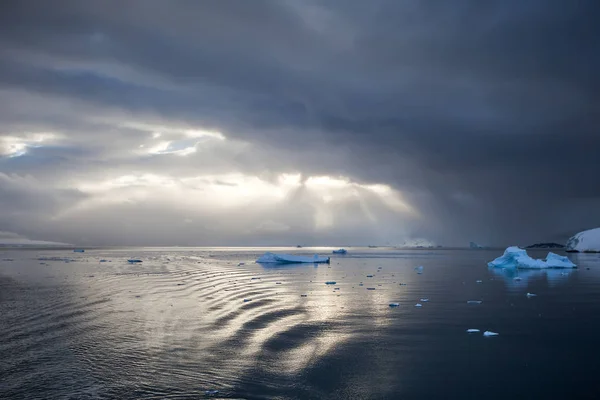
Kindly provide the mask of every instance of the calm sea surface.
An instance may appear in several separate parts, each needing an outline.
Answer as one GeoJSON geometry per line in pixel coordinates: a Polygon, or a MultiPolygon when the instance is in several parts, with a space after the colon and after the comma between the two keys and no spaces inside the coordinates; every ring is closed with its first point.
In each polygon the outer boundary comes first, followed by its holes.
{"type": "MultiPolygon", "coordinates": [[[[600,254],[568,255],[580,267],[576,270],[522,271],[516,275],[486,268],[487,262],[502,254],[502,250],[434,250],[350,249],[347,256],[333,256],[331,264],[264,267],[253,262],[265,249],[203,248],[126,248],[75,253],[65,250],[0,250],[0,399],[195,399],[208,397],[204,391],[219,390],[211,398],[280,399],[549,399],[600,398],[600,254]],[[465,333],[470,328],[499,332],[497,338],[465,333]],[[143,264],[127,264],[127,258],[140,258],[143,264]],[[424,268],[421,275],[413,269],[421,264],[424,268]],[[482,304],[466,304],[470,300],[481,300],[482,304]],[[391,309],[389,302],[401,304],[391,309]]],[[[297,254],[330,253],[332,249],[279,249],[297,254]]],[[[529,251],[532,256],[543,257],[547,252],[529,251]]]]}

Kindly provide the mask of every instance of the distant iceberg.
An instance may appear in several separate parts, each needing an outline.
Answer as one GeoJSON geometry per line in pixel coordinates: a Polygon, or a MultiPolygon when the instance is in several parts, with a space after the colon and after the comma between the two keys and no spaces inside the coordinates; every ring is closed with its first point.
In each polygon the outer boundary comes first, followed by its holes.
{"type": "Polygon", "coordinates": [[[577,266],[566,257],[549,252],[546,260],[538,259],[534,259],[529,256],[525,250],[515,246],[513,246],[506,249],[503,255],[488,263],[488,267],[503,268],[541,269],[548,268],[573,268],[577,266]]]}
{"type": "Polygon", "coordinates": [[[594,229],[587,230],[578,233],[569,239],[566,245],[566,252],[588,252],[595,253],[600,252],[600,228],[596,228],[594,229]]]}
{"type": "Polygon", "coordinates": [[[469,247],[472,249],[484,249],[487,247],[478,244],[475,242],[471,242],[473,241],[469,242],[469,247]]]}
{"type": "Polygon", "coordinates": [[[263,263],[267,264],[274,263],[282,264],[297,263],[330,263],[330,257],[321,257],[316,254],[312,257],[308,256],[301,256],[285,254],[276,254],[269,252],[267,252],[255,261],[258,263],[263,263]]]}
{"type": "Polygon", "coordinates": [[[346,254],[347,252],[348,251],[342,248],[341,249],[335,250],[333,250],[332,254],[346,254]]]}

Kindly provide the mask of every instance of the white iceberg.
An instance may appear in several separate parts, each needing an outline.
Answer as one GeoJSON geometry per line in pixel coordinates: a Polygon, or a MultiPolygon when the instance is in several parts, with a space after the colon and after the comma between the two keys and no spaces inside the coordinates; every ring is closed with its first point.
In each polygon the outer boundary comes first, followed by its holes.
{"type": "Polygon", "coordinates": [[[483,334],[483,336],[488,337],[494,336],[498,336],[500,334],[495,332],[489,331],[485,331],[483,334]]]}
{"type": "Polygon", "coordinates": [[[596,228],[577,233],[567,241],[565,250],[568,252],[594,252],[592,253],[600,252],[600,228],[596,228]]]}
{"type": "Polygon", "coordinates": [[[577,266],[566,257],[560,256],[551,252],[549,252],[546,260],[538,259],[534,259],[529,256],[525,250],[515,246],[511,246],[505,250],[503,255],[488,263],[488,267],[503,268],[541,269],[546,268],[573,268],[577,266]]]}
{"type": "Polygon", "coordinates": [[[467,329],[467,333],[477,333],[481,331],[478,329],[467,329]]]}
{"type": "Polygon", "coordinates": [[[315,254],[313,257],[307,256],[301,256],[285,254],[275,254],[270,252],[266,252],[266,253],[256,260],[257,263],[263,263],[267,264],[274,263],[282,264],[297,263],[330,263],[330,257],[321,257],[315,254]]]}
{"type": "Polygon", "coordinates": [[[531,297],[535,297],[538,295],[531,293],[528,292],[526,295],[529,299],[531,297]]]}

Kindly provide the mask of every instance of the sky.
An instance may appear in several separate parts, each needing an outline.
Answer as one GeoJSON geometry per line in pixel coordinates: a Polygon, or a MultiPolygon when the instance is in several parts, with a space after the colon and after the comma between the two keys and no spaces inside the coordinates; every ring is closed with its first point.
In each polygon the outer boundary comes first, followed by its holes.
{"type": "Polygon", "coordinates": [[[348,245],[424,243],[467,247],[470,240],[486,245],[525,245],[542,241],[564,242],[577,231],[600,226],[600,157],[600,43],[600,3],[595,1],[523,0],[479,1],[357,0],[83,1],[4,1],[0,7],[0,238],[92,245],[348,245]]]}

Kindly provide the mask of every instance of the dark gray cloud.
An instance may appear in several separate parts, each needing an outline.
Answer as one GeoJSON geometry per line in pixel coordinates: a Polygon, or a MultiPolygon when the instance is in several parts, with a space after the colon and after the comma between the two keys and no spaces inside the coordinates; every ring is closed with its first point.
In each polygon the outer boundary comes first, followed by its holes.
{"type": "Polygon", "coordinates": [[[215,2],[163,1],[97,2],[63,1],[53,2],[5,1],[0,12],[0,89],[2,132],[0,168],[8,184],[0,189],[0,203],[8,212],[0,217],[4,229],[50,240],[75,242],[78,237],[97,243],[167,244],[207,242],[211,244],[289,242],[373,243],[423,237],[444,244],[461,244],[473,240],[495,244],[564,239],[577,230],[600,225],[600,186],[594,184],[600,170],[596,155],[600,144],[600,52],[598,47],[600,7],[595,1],[368,1],[224,1],[215,2]],[[272,201],[248,193],[278,182],[281,173],[348,178],[344,188],[314,189],[301,186],[272,201]],[[239,201],[225,210],[208,201],[199,209],[170,197],[169,190],[185,198],[206,190],[207,196],[229,196],[239,201]],[[395,200],[407,203],[410,212],[384,202],[386,196],[365,188],[377,183],[391,186],[395,200]],[[25,190],[10,186],[25,179],[43,185],[25,190]],[[221,132],[225,139],[198,134],[199,130],[221,132]],[[52,134],[51,138],[34,136],[44,132],[52,134]]]}

